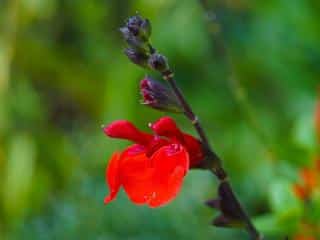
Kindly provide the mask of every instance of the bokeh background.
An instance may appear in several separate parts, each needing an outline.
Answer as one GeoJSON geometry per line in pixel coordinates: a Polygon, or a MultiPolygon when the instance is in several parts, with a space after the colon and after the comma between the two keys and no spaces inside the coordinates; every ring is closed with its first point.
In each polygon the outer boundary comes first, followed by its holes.
{"type": "MultiPolygon", "coordinates": [[[[315,0],[273,0],[265,1],[231,0],[202,1],[213,11],[204,11],[199,1],[152,0],[0,0],[0,239],[105,239],[112,240],[213,239],[217,240],[248,239],[247,234],[240,230],[219,229],[209,225],[216,213],[202,203],[216,195],[217,180],[209,173],[197,170],[189,172],[180,196],[167,206],[157,209],[132,205],[122,191],[116,201],[104,207],[103,198],[108,192],[104,178],[106,164],[111,153],[124,147],[129,143],[105,138],[100,126],[116,119],[129,119],[147,131],[147,124],[164,115],[139,104],[138,82],[147,72],[131,64],[123,54],[124,45],[118,30],[126,18],[137,11],[151,20],[153,24],[152,41],[159,51],[166,55],[175,71],[178,83],[201,119],[217,152],[221,155],[235,190],[259,228],[270,239],[284,239],[285,235],[296,236],[303,231],[301,226],[307,218],[320,223],[320,196],[314,197],[306,215],[306,206],[293,194],[292,185],[299,180],[299,169],[311,164],[316,154],[316,144],[313,120],[320,70],[319,2],[315,0]],[[221,42],[227,50],[221,52],[221,42]]],[[[181,116],[172,115],[187,132],[194,133],[191,124],[181,116]]]]}

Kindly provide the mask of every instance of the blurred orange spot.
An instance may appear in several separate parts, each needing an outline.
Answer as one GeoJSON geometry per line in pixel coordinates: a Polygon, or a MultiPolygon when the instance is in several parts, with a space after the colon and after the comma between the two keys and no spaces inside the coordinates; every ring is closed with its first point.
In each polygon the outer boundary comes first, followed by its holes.
{"type": "Polygon", "coordinates": [[[297,240],[316,240],[316,238],[312,236],[298,235],[297,235],[292,239],[297,240]]]}
{"type": "Polygon", "coordinates": [[[318,161],[315,161],[315,166],[311,168],[304,168],[299,171],[301,182],[293,185],[293,190],[295,194],[299,199],[304,200],[308,199],[315,189],[319,187],[320,167],[320,161],[316,160],[318,161]]]}
{"type": "Polygon", "coordinates": [[[308,189],[313,190],[317,185],[317,173],[316,169],[306,168],[305,168],[301,170],[300,175],[304,183],[305,187],[310,188],[308,189]]]}
{"type": "Polygon", "coordinates": [[[297,184],[296,184],[294,185],[293,186],[293,191],[294,193],[299,199],[304,200],[308,198],[309,198],[310,194],[310,191],[308,189],[301,185],[297,184]]]}

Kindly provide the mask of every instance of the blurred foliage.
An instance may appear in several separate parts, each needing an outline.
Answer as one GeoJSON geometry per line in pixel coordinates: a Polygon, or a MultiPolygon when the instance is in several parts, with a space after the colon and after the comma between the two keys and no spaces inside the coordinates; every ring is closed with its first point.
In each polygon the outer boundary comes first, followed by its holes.
{"type": "MultiPolygon", "coordinates": [[[[104,181],[104,170],[111,152],[126,145],[105,138],[99,126],[119,118],[132,120],[144,129],[161,114],[139,105],[138,82],[145,74],[130,63],[122,53],[123,46],[118,29],[125,19],[137,11],[151,19],[153,26],[153,43],[169,60],[176,72],[176,77],[209,134],[217,152],[225,159],[225,165],[238,195],[267,239],[280,239],[297,233],[305,207],[292,193],[292,184],[298,180],[298,169],[310,164],[316,153],[316,145],[313,122],[313,114],[320,71],[318,66],[320,62],[319,2],[315,0],[273,0],[269,1],[223,0],[206,1],[215,13],[206,15],[197,0],[177,1],[121,0],[1,0],[0,6],[0,239],[153,239],[247,239],[247,234],[234,230],[222,230],[209,226],[214,213],[202,203],[215,194],[216,182],[208,172],[194,171],[189,174],[182,192],[174,202],[160,209],[133,206],[123,194],[112,204],[103,207],[103,198],[107,191],[104,181]],[[210,32],[223,35],[233,67],[233,82],[227,71],[228,65],[223,59],[210,32]],[[208,28],[206,18],[217,18],[217,24],[208,28]]],[[[190,124],[179,115],[178,122],[186,129],[192,131],[190,124]]],[[[310,217],[320,220],[320,209],[315,209],[310,217]]],[[[313,200],[319,202],[319,196],[313,200]]]]}

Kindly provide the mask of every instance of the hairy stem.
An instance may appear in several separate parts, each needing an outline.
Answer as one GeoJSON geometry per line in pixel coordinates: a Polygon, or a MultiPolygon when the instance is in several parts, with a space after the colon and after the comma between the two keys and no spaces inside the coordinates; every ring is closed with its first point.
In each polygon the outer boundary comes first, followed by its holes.
{"type": "Polygon", "coordinates": [[[167,71],[163,73],[163,78],[168,82],[179,101],[184,110],[185,116],[191,121],[195,128],[202,142],[205,151],[207,156],[206,161],[207,166],[212,173],[216,175],[220,182],[226,182],[227,190],[231,197],[231,199],[237,207],[243,221],[245,222],[247,231],[250,235],[253,240],[263,240],[262,236],[255,227],[236,196],[228,180],[227,175],[225,171],[222,166],[222,162],[220,158],[213,149],[210,144],[203,128],[202,127],[198,117],[196,116],[191,107],[186,100],[182,92],[177,85],[174,79],[174,75],[172,71],[167,71]]]}

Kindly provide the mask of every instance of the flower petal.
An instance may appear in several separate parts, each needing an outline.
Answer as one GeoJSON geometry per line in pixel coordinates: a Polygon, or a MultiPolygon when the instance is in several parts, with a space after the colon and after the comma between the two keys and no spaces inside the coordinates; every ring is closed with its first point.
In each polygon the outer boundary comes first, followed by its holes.
{"type": "Polygon", "coordinates": [[[183,133],[184,142],[182,144],[184,145],[188,152],[190,157],[190,166],[192,167],[196,166],[203,160],[205,155],[200,141],[194,137],[188,134],[185,134],[183,133]]]}
{"type": "Polygon", "coordinates": [[[117,152],[113,154],[108,164],[108,166],[106,170],[106,182],[109,187],[109,191],[110,191],[109,195],[104,199],[104,204],[106,204],[113,200],[116,196],[119,190],[120,186],[119,172],[120,160],[120,153],[117,152]]]}
{"type": "Polygon", "coordinates": [[[183,140],[182,132],[180,130],[177,126],[175,122],[171,117],[166,116],[161,118],[160,119],[151,125],[151,129],[157,134],[160,136],[162,136],[170,138],[175,138],[179,140],[183,140]]]}
{"type": "Polygon", "coordinates": [[[122,157],[123,159],[121,165],[121,179],[124,189],[131,201],[137,204],[144,204],[149,198],[152,187],[152,182],[151,181],[153,174],[153,169],[151,165],[150,159],[146,156],[145,152],[141,152],[134,155],[128,153],[129,151],[123,153],[122,157]]]}
{"type": "Polygon", "coordinates": [[[150,198],[152,190],[152,183],[150,180],[152,176],[152,169],[148,169],[148,174],[144,174],[144,180],[140,177],[139,179],[135,178],[126,178],[126,182],[125,180],[123,184],[124,189],[128,196],[131,201],[136,204],[144,204],[148,202],[150,198]]]}
{"type": "Polygon", "coordinates": [[[155,136],[152,141],[151,140],[147,146],[146,156],[151,157],[153,154],[155,152],[163,146],[170,144],[170,141],[168,139],[160,138],[159,136],[155,136]]]}
{"type": "Polygon", "coordinates": [[[175,122],[172,118],[168,117],[162,117],[157,121],[153,124],[151,126],[152,129],[157,135],[167,137],[174,141],[176,141],[185,146],[189,154],[190,158],[190,164],[192,167],[198,165],[201,160],[203,160],[205,154],[204,154],[201,143],[198,139],[192,136],[181,131],[177,126],[175,122]]]}
{"type": "Polygon", "coordinates": [[[183,181],[182,181],[185,175],[185,169],[182,167],[178,166],[169,177],[167,182],[162,183],[158,183],[156,190],[151,194],[149,202],[148,201],[149,206],[153,208],[162,206],[168,203],[176,197],[180,190],[182,185],[183,181]]]}
{"type": "Polygon", "coordinates": [[[156,173],[160,176],[158,177],[170,175],[174,170],[177,166],[180,166],[187,172],[189,168],[189,155],[186,149],[180,144],[170,144],[163,147],[162,147],[152,155],[151,160],[152,164],[156,171],[156,173]]]}
{"type": "Polygon", "coordinates": [[[151,134],[148,134],[141,131],[134,126],[131,122],[124,120],[118,120],[113,122],[104,128],[103,130],[106,135],[113,138],[117,138],[129,140],[143,145],[148,143],[153,138],[151,134]]]}
{"type": "Polygon", "coordinates": [[[189,166],[189,156],[186,150],[182,145],[178,144],[171,144],[161,148],[150,158],[154,168],[154,172],[152,180],[152,192],[148,203],[150,207],[157,207],[162,206],[167,203],[174,199],[180,190],[184,177],[188,170],[189,166]]]}

